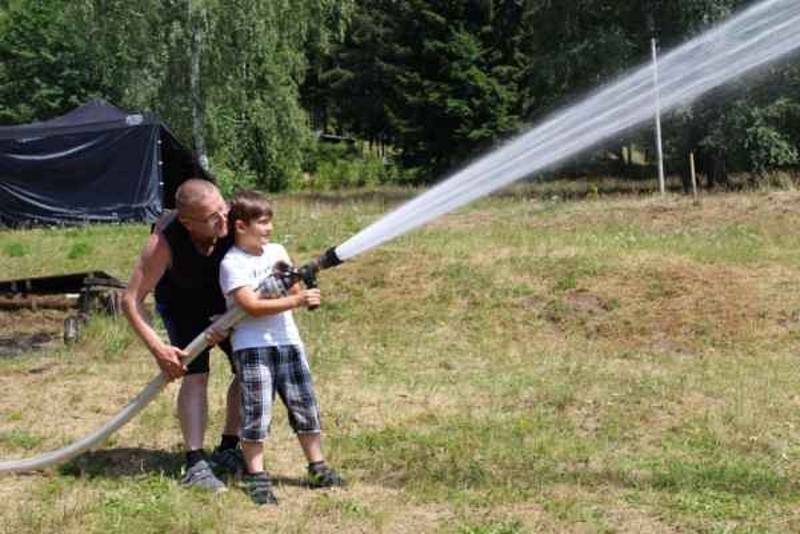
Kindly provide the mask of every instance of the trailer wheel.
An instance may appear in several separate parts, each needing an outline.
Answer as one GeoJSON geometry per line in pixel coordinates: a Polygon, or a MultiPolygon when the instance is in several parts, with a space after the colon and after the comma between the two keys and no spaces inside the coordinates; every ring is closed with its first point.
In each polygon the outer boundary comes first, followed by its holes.
{"type": "Polygon", "coordinates": [[[64,333],[63,335],[64,343],[68,345],[79,341],[81,321],[78,316],[69,316],[64,321],[64,333]]]}
{"type": "Polygon", "coordinates": [[[116,317],[120,315],[122,311],[122,291],[114,289],[107,291],[104,295],[104,305],[106,313],[114,317],[116,317]]]}

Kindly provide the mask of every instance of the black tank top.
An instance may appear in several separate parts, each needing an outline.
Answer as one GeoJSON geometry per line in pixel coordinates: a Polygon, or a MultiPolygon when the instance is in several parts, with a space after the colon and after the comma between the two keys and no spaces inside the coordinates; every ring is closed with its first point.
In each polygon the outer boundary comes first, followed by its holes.
{"type": "Polygon", "coordinates": [[[219,286],[219,274],[220,262],[233,243],[231,234],[218,240],[211,255],[205,256],[197,251],[185,227],[174,217],[162,231],[171,249],[172,262],[160,280],[155,290],[155,298],[157,303],[165,307],[167,312],[172,316],[199,319],[226,312],[226,304],[219,286]]]}

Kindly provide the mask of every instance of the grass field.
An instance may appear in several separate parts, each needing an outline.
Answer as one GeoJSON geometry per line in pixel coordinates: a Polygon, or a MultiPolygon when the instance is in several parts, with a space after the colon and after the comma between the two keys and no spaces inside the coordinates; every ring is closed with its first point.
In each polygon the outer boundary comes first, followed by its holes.
{"type": "MultiPolygon", "coordinates": [[[[800,192],[707,195],[698,204],[682,197],[589,198],[581,201],[534,200],[515,195],[484,200],[321,275],[324,303],[319,311],[296,313],[308,347],[322,407],[328,459],[352,481],[348,490],[314,491],[302,487],[303,458],[279,408],[267,450],[268,468],[278,480],[279,508],[256,508],[236,489],[218,497],[180,489],[181,446],[174,406],[177,388],[174,384],[137,418],[99,449],[49,472],[0,478],[0,529],[4,532],[433,532],[487,534],[534,532],[800,532],[800,386],[797,350],[800,334],[800,192]]],[[[59,341],[61,311],[0,312],[0,458],[28,457],[69,443],[108,419],[156,373],[155,365],[123,321],[95,316],[78,344],[65,348],[59,341]],[[19,348],[14,340],[46,339],[33,349],[19,348]]],[[[148,230],[143,225],[59,230],[3,231],[0,235],[0,273],[6,278],[98,269],[126,279],[148,230]]],[[[345,239],[390,208],[397,196],[278,198],[276,236],[300,262],[345,239]]],[[[228,376],[224,358],[217,352],[212,362],[210,444],[218,438],[228,376]]]]}

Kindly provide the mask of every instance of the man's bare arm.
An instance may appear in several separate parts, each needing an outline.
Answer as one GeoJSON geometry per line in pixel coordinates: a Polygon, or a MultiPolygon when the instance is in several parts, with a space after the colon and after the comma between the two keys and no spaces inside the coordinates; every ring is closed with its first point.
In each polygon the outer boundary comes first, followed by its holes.
{"type": "Polygon", "coordinates": [[[133,271],[123,296],[122,307],[129,322],[136,333],[142,340],[155,358],[158,365],[170,379],[178,378],[184,374],[186,369],[180,358],[187,356],[183,350],[163,342],[153,328],[144,317],[142,307],[145,297],[153,290],[171,262],[171,252],[164,236],[157,231],[149,237],[133,271]]]}

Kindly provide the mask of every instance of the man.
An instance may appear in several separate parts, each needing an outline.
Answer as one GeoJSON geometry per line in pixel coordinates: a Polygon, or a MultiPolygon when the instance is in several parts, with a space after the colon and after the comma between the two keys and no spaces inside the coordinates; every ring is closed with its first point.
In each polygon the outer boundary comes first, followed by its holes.
{"type": "MultiPolygon", "coordinates": [[[[225,302],[218,285],[219,263],[233,242],[228,236],[227,205],[216,187],[210,182],[198,179],[188,179],[176,191],[176,210],[159,221],[149,238],[134,269],[123,297],[123,309],[132,327],[153,355],[159,368],[171,380],[183,377],[177,401],[178,414],[186,450],[186,470],[182,484],[218,492],[226,488],[213,472],[210,463],[229,471],[235,471],[241,467],[241,454],[238,448],[239,412],[239,387],[235,378],[231,381],[227,396],[226,419],[221,443],[208,461],[202,448],[207,421],[207,389],[209,365],[209,349],[204,350],[188,367],[181,361],[188,354],[182,349],[211,324],[211,317],[225,312],[225,302]],[[169,335],[170,343],[165,343],[145,318],[142,306],[145,297],[154,289],[157,307],[169,335]]],[[[218,344],[230,356],[230,345],[219,332],[208,335],[209,345],[218,344]]]]}

